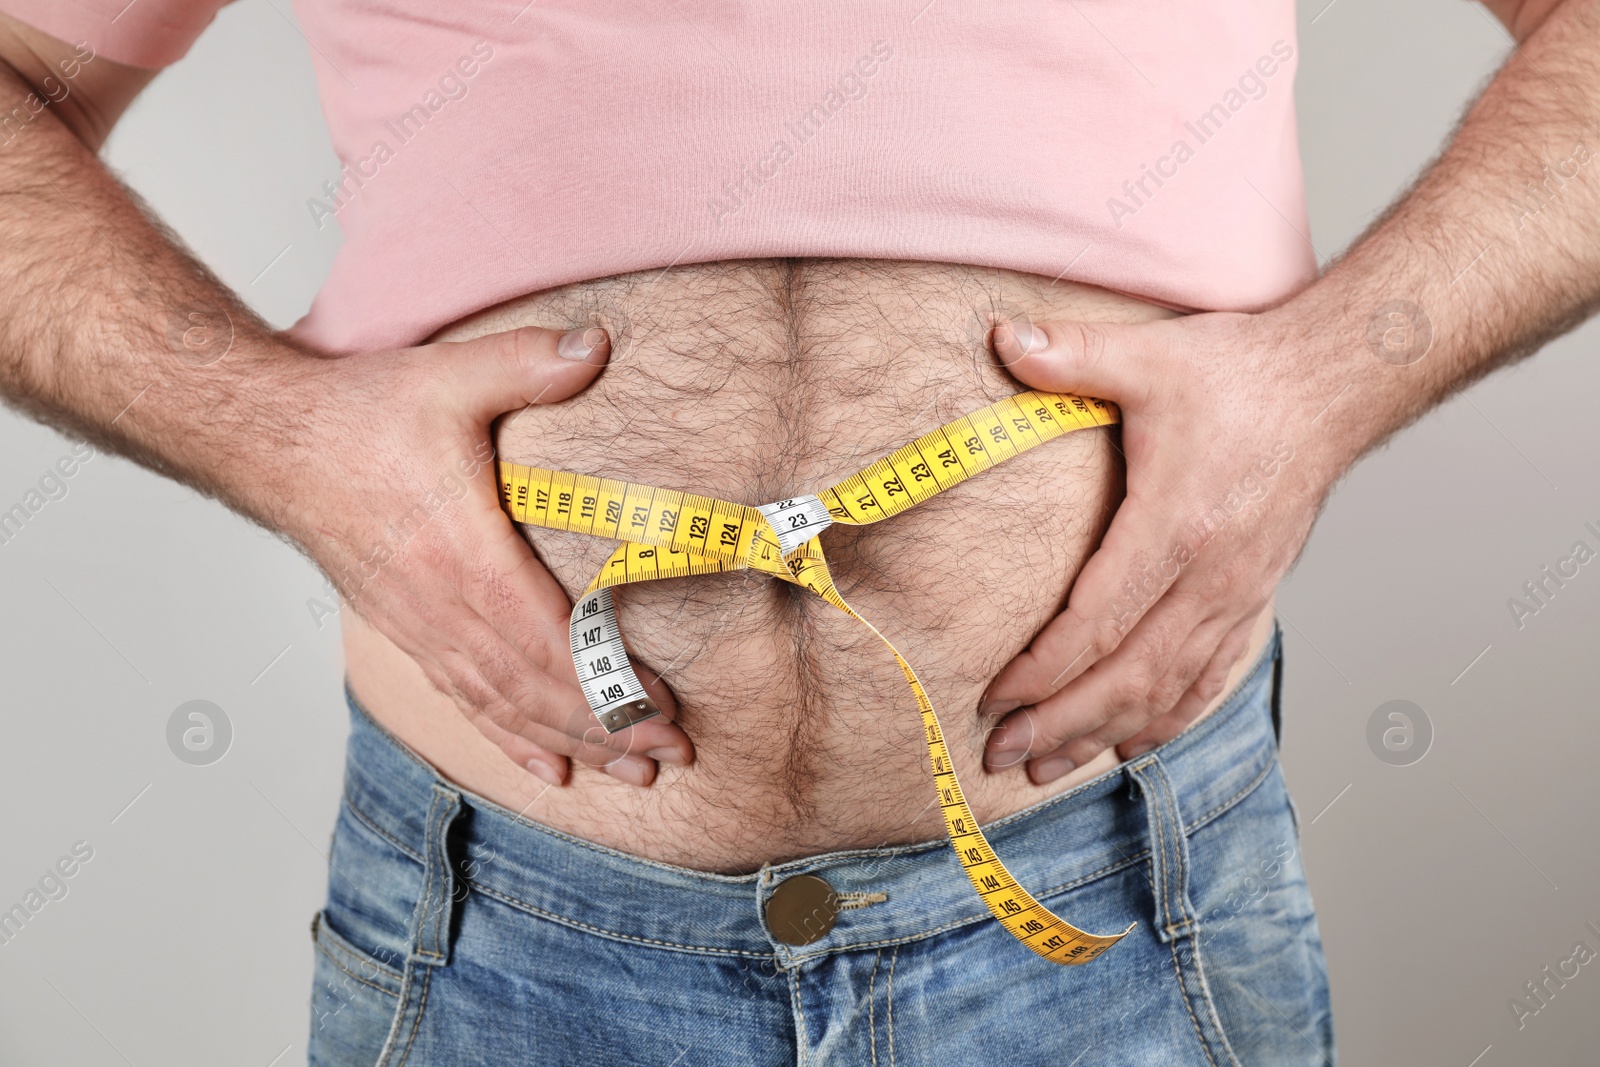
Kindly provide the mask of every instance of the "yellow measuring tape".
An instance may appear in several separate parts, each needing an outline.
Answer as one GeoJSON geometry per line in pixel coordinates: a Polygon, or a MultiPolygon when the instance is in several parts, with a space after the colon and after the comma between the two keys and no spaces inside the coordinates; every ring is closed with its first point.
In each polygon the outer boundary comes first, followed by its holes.
{"type": "Polygon", "coordinates": [[[1074,430],[1112,424],[1120,418],[1117,408],[1106,401],[1031,391],[1015,395],[934,430],[821,493],[753,507],[682,492],[500,462],[501,491],[507,511],[518,523],[623,540],[577,603],[571,617],[571,649],[581,688],[600,723],[612,733],[659,713],[635,673],[623,643],[610,588],[629,583],[752,568],[808,589],[869,628],[893,652],[921,711],[936,790],[951,843],[968,878],[995,918],[1016,938],[1044,959],[1063,964],[1088,963],[1127,934],[1089,934],[1060,919],[1019,885],[995,855],[962,794],[934,707],[912,668],[884,635],[845,602],[831,579],[818,535],[832,524],[865,525],[889,518],[1007,459],[1074,430]]]}

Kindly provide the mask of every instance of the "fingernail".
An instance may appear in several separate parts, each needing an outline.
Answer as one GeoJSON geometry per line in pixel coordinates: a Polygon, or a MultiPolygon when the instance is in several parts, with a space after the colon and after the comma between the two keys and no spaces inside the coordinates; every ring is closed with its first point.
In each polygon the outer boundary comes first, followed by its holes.
{"type": "Polygon", "coordinates": [[[540,779],[553,786],[560,786],[562,782],[559,770],[551,764],[536,758],[528,760],[525,765],[526,769],[540,779]]]}
{"type": "Polygon", "coordinates": [[[1016,345],[1021,355],[1028,355],[1042,350],[1048,346],[1048,338],[1043,331],[1035,328],[1024,322],[1008,324],[1015,340],[1016,345]]]}
{"type": "Polygon", "coordinates": [[[561,336],[557,345],[557,354],[563,358],[576,361],[587,360],[607,339],[607,333],[597,326],[569,331],[561,336]]]}
{"type": "Polygon", "coordinates": [[[979,706],[979,717],[997,718],[1014,710],[1022,705],[1022,701],[1010,699],[989,700],[979,706]]]}
{"type": "Polygon", "coordinates": [[[1009,723],[999,727],[989,735],[986,746],[990,752],[997,754],[1009,754],[1025,750],[1030,743],[1029,731],[1017,729],[1015,723],[1009,723]]]}
{"type": "Polygon", "coordinates": [[[1057,757],[1044,760],[1038,763],[1034,769],[1034,777],[1037,784],[1047,784],[1063,776],[1076,768],[1075,762],[1066,758],[1057,757]]]}
{"type": "Polygon", "coordinates": [[[687,766],[689,761],[683,750],[676,746],[663,746],[647,750],[644,754],[647,758],[677,766],[687,766]]]}
{"type": "Polygon", "coordinates": [[[987,771],[1000,771],[1009,769],[1025,762],[1028,757],[1026,751],[1004,752],[987,751],[984,758],[984,766],[987,771]]]}
{"type": "Polygon", "coordinates": [[[627,755],[609,764],[605,768],[607,773],[628,784],[641,787],[649,785],[654,777],[655,771],[654,764],[637,756],[627,755]]]}
{"type": "Polygon", "coordinates": [[[1124,750],[1124,759],[1131,760],[1143,755],[1153,750],[1156,746],[1153,743],[1144,742],[1128,746],[1124,750]]]}

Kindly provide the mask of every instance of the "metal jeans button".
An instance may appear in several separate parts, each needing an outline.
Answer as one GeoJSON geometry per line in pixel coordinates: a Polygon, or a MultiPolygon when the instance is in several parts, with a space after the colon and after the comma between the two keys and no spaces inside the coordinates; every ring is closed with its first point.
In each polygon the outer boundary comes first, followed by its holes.
{"type": "Polygon", "coordinates": [[[814,875],[796,875],[781,882],[772,890],[765,907],[765,920],[767,928],[774,939],[788,945],[803,946],[821,939],[833,928],[840,910],[838,896],[828,882],[814,875]]]}

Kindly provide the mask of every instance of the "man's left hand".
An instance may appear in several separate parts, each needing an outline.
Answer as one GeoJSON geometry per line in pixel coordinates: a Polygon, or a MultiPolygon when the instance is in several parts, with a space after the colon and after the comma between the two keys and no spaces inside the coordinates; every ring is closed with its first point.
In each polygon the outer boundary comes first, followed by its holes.
{"type": "Polygon", "coordinates": [[[1305,343],[1265,315],[1213,313],[1138,325],[1069,322],[999,325],[994,331],[995,353],[1018,380],[1034,388],[1111,399],[1121,407],[1128,490],[1101,545],[1082,567],[1064,609],[991,684],[982,711],[1004,719],[988,740],[984,763],[992,771],[1026,761],[1032,781],[1046,784],[1115,746],[1129,759],[1176,736],[1218,696],[1276,585],[1297,556],[1331,483],[1362,448],[1339,449],[1318,434],[1318,419],[1340,392],[1335,366],[1303,355],[1305,343]]]}

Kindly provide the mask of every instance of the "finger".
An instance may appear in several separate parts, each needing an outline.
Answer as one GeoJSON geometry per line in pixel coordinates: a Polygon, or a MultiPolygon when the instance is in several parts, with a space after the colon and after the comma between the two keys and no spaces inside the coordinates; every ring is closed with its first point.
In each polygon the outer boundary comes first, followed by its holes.
{"type": "MultiPolygon", "coordinates": [[[[566,784],[568,770],[572,764],[579,763],[592,766],[629,784],[642,787],[652,784],[657,774],[657,762],[635,754],[620,755],[600,745],[585,744],[570,758],[551,752],[501,728],[489,716],[466,707],[467,718],[490,740],[495,743],[517,763],[551,785],[561,786],[566,784]]],[[[597,723],[595,729],[604,731],[597,723]]]]}
{"type": "MultiPolygon", "coordinates": [[[[1108,749],[1121,745],[1189,699],[1215,659],[1219,639],[1226,636],[1229,616],[1220,616],[1201,622],[1183,643],[1181,651],[1170,659],[1170,665],[1143,700],[1124,706],[1099,726],[1067,741],[1057,749],[1028,762],[1029,777],[1035,784],[1044,785],[1059,778],[1076,767],[1085,765],[1108,749]]],[[[1206,704],[1202,703],[1191,710],[1189,722],[1203,710],[1206,704]]],[[[1225,680],[1227,667],[1221,673],[1225,680]]]]}
{"type": "Polygon", "coordinates": [[[476,729],[499,748],[511,761],[552,786],[561,786],[566,783],[570,769],[570,762],[568,758],[505,730],[477,709],[464,707],[463,712],[476,729]]]}
{"type": "MultiPolygon", "coordinates": [[[[507,644],[518,650],[533,674],[564,684],[583,701],[571,655],[569,620],[572,607],[564,590],[515,531],[508,519],[497,511],[487,519],[498,528],[483,549],[475,572],[468,575],[462,597],[507,644]]],[[[686,733],[671,722],[676,710],[669,689],[657,678],[649,690],[664,714],[587,744],[619,754],[631,752],[685,767],[693,760],[693,747],[686,733]]],[[[546,686],[507,678],[511,691],[504,695],[537,721],[537,704],[546,686]]],[[[562,724],[578,738],[588,738],[596,724],[591,714],[575,721],[569,717],[562,724]]],[[[563,695],[570,706],[571,695],[563,695]]]]}
{"type": "Polygon", "coordinates": [[[1135,705],[1043,757],[1028,761],[1027,772],[1035,785],[1046,785],[1115,746],[1119,760],[1132,760],[1181,734],[1219,695],[1239,657],[1244,655],[1257,620],[1252,616],[1224,631],[1233,615],[1210,618],[1193,632],[1171,668],[1153,690],[1146,704],[1135,705]],[[1131,751],[1130,744],[1148,730],[1155,743],[1131,751]]]}
{"type": "MultiPolygon", "coordinates": [[[[1209,615],[1200,619],[1175,655],[1168,661],[1165,672],[1150,692],[1148,698],[1139,709],[1146,712],[1146,721],[1168,714],[1188,694],[1214,661],[1219,648],[1234,627],[1237,616],[1230,612],[1212,611],[1209,615]]],[[[1131,733],[1117,738],[1117,742],[1125,740],[1131,733]]]]}
{"type": "MultiPolygon", "coordinates": [[[[576,730],[562,731],[531,721],[498,693],[476,668],[474,662],[461,657],[448,678],[436,687],[451,695],[468,719],[496,744],[514,738],[559,755],[561,763],[552,768],[557,784],[564,784],[566,763],[580,763],[594,767],[634,786],[649,786],[657,774],[656,760],[628,751],[631,738],[608,734],[591,716],[586,705],[577,704],[569,718],[576,723],[586,720],[590,725],[584,736],[574,736],[576,730]]],[[[529,764],[538,759],[534,753],[525,760],[520,759],[521,749],[501,748],[537,775],[546,768],[529,764]]]]}
{"type": "Polygon", "coordinates": [[[1119,746],[1119,754],[1124,760],[1136,758],[1173,739],[1185,730],[1220,697],[1234,667],[1247,652],[1256,619],[1252,617],[1241,622],[1227,635],[1210,663],[1171,711],[1153,720],[1143,729],[1119,746]]]}
{"type": "MultiPolygon", "coordinates": [[[[1067,686],[1038,703],[1009,713],[987,740],[985,750],[986,767],[1001,769],[1056,751],[1099,728],[1125,712],[1145,706],[1151,694],[1167,672],[1167,666],[1197,626],[1200,606],[1185,599],[1163,601],[1135,628],[1117,650],[1067,686]]],[[[1086,743],[1079,751],[1089,757],[1100,751],[1086,743]]]]}
{"type": "Polygon", "coordinates": [[[610,354],[610,340],[605,330],[592,326],[563,333],[538,327],[525,327],[459,342],[440,342],[417,350],[426,360],[438,360],[441,386],[455,410],[479,427],[486,427],[496,416],[534,404],[550,404],[571,398],[590,384],[605,366],[610,354]]]}
{"type": "Polygon", "coordinates": [[[468,693],[505,728],[587,764],[605,767],[622,757],[658,759],[684,766],[692,760],[692,749],[681,729],[660,719],[647,720],[614,733],[607,732],[594,717],[578,685],[538,670],[481,620],[470,638],[468,655],[458,657],[457,670],[471,678],[475,673],[481,684],[468,693]]]}
{"type": "Polygon", "coordinates": [[[1024,384],[1034,388],[1085,394],[1126,404],[1137,404],[1148,397],[1153,384],[1164,379],[1166,335],[1159,323],[1138,324],[1092,323],[1070,321],[1035,323],[1017,321],[997,324],[991,336],[994,353],[1006,370],[1024,384]]]}
{"type": "MultiPolygon", "coordinates": [[[[636,760],[650,758],[646,745],[660,747],[660,730],[669,731],[669,739],[682,732],[676,727],[649,721],[609,735],[594,718],[577,683],[553,677],[535,668],[452,590],[412,598],[412,610],[399,612],[406,617],[406,646],[430,650],[430,655],[416,657],[431,683],[466,711],[483,713],[503,730],[554,752],[594,766],[607,767],[624,756],[636,760]]],[[[628,777],[626,764],[619,776],[628,777]]]]}
{"type": "Polygon", "coordinates": [[[1066,606],[996,678],[985,697],[981,713],[995,716],[1046,699],[1113,654],[1180,574],[1189,551],[1181,546],[1173,509],[1149,506],[1142,496],[1130,495],[1118,509],[1102,542],[1075,579],[1066,606]],[[1171,546],[1158,553],[1157,546],[1171,546]]]}
{"type": "MultiPolygon", "coordinates": [[[[588,758],[589,763],[601,762],[600,757],[587,753],[588,743],[580,736],[583,728],[563,730],[561,721],[551,725],[528,719],[484,675],[479,666],[483,659],[481,652],[475,656],[458,647],[458,639],[474,633],[488,628],[458,601],[446,605],[437,601],[433,610],[449,625],[449,633],[419,623],[415,616],[400,636],[408,647],[426,648],[429,654],[414,657],[432,686],[456,704],[465,716],[477,726],[492,725],[502,735],[516,737],[564,758],[588,758]]],[[[576,723],[580,711],[587,711],[580,692],[568,695],[573,708],[565,719],[576,723]]]]}

